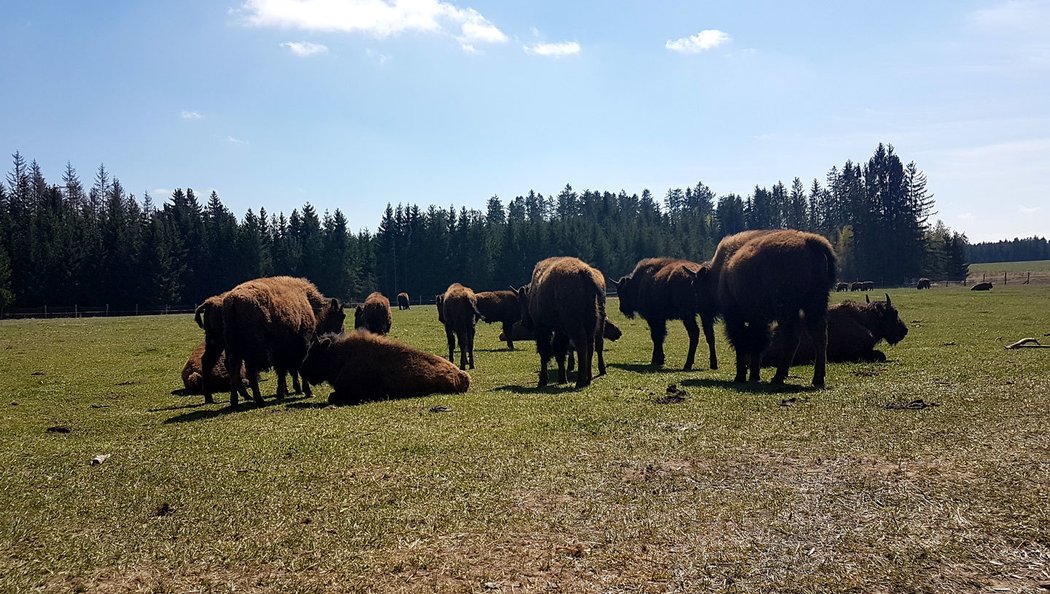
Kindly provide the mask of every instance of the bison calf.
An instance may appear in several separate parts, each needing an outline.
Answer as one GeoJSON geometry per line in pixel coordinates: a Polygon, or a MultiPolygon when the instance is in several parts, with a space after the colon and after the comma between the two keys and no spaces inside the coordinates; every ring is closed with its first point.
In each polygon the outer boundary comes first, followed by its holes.
{"type": "Polygon", "coordinates": [[[453,283],[437,300],[439,321],[444,323],[449,352],[449,361],[453,361],[457,338],[459,343],[460,353],[460,369],[475,369],[474,358],[474,341],[477,319],[484,319],[477,306],[477,299],[475,293],[470,289],[458,283],[453,283]]]}
{"type": "Polygon", "coordinates": [[[376,334],[384,335],[389,333],[392,325],[392,318],[389,300],[381,292],[372,292],[363,303],[358,305],[355,310],[355,329],[363,328],[376,334]]]}
{"type": "MultiPolygon", "coordinates": [[[[211,396],[213,392],[229,389],[231,382],[225,363],[225,355],[221,354],[215,363],[211,365],[211,371],[205,374],[203,370],[202,361],[207,349],[206,343],[202,342],[193,350],[182,371],[181,377],[185,388],[184,394],[199,394],[206,395],[206,402],[211,402],[211,396]]],[[[243,364],[240,371],[242,388],[240,393],[247,398],[247,393],[244,387],[247,381],[243,364]]]]}
{"type": "Polygon", "coordinates": [[[441,357],[411,347],[383,336],[362,330],[339,336],[325,335],[313,342],[302,365],[301,371],[305,380],[313,383],[328,382],[334,389],[328,400],[333,404],[351,404],[372,400],[423,396],[436,393],[461,393],[467,391],[471,377],[441,357]]]}

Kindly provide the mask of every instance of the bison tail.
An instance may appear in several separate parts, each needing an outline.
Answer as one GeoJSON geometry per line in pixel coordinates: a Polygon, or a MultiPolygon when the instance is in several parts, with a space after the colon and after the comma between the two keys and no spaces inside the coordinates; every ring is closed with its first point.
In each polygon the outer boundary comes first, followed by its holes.
{"type": "Polygon", "coordinates": [[[207,303],[203,303],[195,309],[195,322],[200,328],[204,329],[203,315],[209,307],[207,303]]]}
{"type": "Polygon", "coordinates": [[[472,301],[471,305],[475,318],[486,323],[490,323],[481,313],[478,309],[475,302],[474,304],[472,301]]]}
{"type": "Polygon", "coordinates": [[[817,264],[816,274],[818,278],[823,277],[827,285],[827,290],[831,290],[835,285],[837,281],[837,260],[833,251],[829,249],[825,242],[812,240],[807,242],[807,247],[813,255],[817,264]]]}

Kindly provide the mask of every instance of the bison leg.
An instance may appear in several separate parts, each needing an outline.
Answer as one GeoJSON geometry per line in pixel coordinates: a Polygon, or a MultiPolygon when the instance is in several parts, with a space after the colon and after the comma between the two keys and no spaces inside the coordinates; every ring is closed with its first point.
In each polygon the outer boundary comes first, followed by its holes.
{"type": "Polygon", "coordinates": [[[709,349],[710,363],[710,369],[714,370],[717,369],[717,357],[715,348],[714,325],[714,316],[703,316],[702,314],[701,319],[704,334],[709,349]]]}
{"type": "Polygon", "coordinates": [[[288,395],[287,382],[287,371],[286,369],[275,366],[275,372],[277,376],[277,384],[276,399],[281,400],[288,395]]]}
{"type": "Polygon", "coordinates": [[[689,345],[687,357],[683,370],[691,370],[694,364],[696,351],[699,343],[699,339],[700,329],[696,322],[695,317],[687,317],[682,320],[689,338],[689,345]]]}
{"type": "Polygon", "coordinates": [[[298,371],[292,368],[289,372],[291,376],[293,393],[299,393],[303,391],[303,387],[300,383],[300,377],[298,371]]]}
{"type": "Polygon", "coordinates": [[[747,371],[749,359],[749,352],[747,336],[748,330],[746,324],[730,313],[725,318],[725,330],[730,343],[734,348],[736,355],[736,374],[734,378],[734,382],[742,383],[746,381],[747,371]]]}
{"type": "Polygon", "coordinates": [[[787,356],[778,362],[777,366],[777,370],[774,376],[770,381],[774,384],[783,384],[789,372],[789,370],[798,349],[801,338],[797,322],[783,323],[779,321],[777,332],[780,334],[787,349],[787,356]]]}
{"type": "Polygon", "coordinates": [[[599,323],[595,335],[594,349],[597,354],[599,373],[600,377],[606,375],[606,367],[604,359],[604,339],[605,323],[604,319],[599,321],[599,323]]]}
{"type": "Polygon", "coordinates": [[[819,312],[819,316],[809,317],[807,311],[807,328],[813,342],[815,358],[812,384],[817,387],[823,387],[825,383],[827,352],[827,341],[828,343],[826,308],[819,312]]]}
{"type": "Polygon", "coordinates": [[[594,346],[594,338],[593,333],[580,332],[573,338],[576,348],[578,364],[576,386],[577,390],[589,386],[592,379],[592,362],[594,346]]]}
{"type": "Polygon", "coordinates": [[[502,327],[503,333],[506,338],[506,341],[509,349],[514,350],[513,335],[513,322],[503,322],[502,327]]]}
{"type": "Polygon", "coordinates": [[[445,328],[447,341],[449,353],[448,357],[449,361],[454,363],[455,340],[455,335],[451,326],[446,323],[445,328]]]}
{"type": "Polygon", "coordinates": [[[665,361],[665,357],[663,349],[663,343],[667,334],[666,325],[666,319],[648,320],[651,337],[653,344],[653,349],[651,363],[652,366],[659,367],[663,365],[665,361]]]}
{"type": "Polygon", "coordinates": [[[474,355],[474,343],[476,331],[475,327],[471,326],[471,327],[467,329],[466,334],[468,345],[469,364],[469,368],[473,370],[475,368],[474,355]]]}
{"type": "Polygon", "coordinates": [[[540,358],[540,366],[538,387],[543,388],[548,384],[549,380],[548,369],[547,369],[553,350],[552,338],[553,330],[546,328],[536,328],[536,340],[537,348],[540,358]]]}
{"type": "Polygon", "coordinates": [[[469,346],[469,341],[467,337],[467,332],[459,329],[456,333],[456,337],[459,343],[460,355],[460,361],[459,368],[463,370],[467,369],[469,346]]]}
{"type": "Polygon", "coordinates": [[[756,383],[760,381],[761,362],[761,355],[768,345],[769,341],[769,325],[765,322],[749,322],[748,327],[749,332],[750,370],[748,381],[752,383],[756,383]]]}
{"type": "MultiPolygon", "coordinates": [[[[571,352],[568,347],[568,339],[562,335],[555,333],[553,341],[553,350],[558,369],[557,384],[563,384],[567,383],[567,375],[566,356],[572,357],[571,352]]],[[[568,371],[571,371],[574,364],[574,360],[570,359],[571,364],[568,368],[568,371]]]]}

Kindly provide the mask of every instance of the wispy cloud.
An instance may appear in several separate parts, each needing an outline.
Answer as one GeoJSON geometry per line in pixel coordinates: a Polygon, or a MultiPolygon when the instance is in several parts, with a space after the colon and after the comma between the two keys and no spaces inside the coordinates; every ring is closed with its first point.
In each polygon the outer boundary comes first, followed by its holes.
{"type": "Polygon", "coordinates": [[[680,53],[689,54],[694,54],[713,49],[730,41],[730,36],[726,33],[722,31],[714,29],[710,29],[701,31],[695,35],[674,40],[668,40],[665,44],[666,49],[680,53]]]}
{"type": "Polygon", "coordinates": [[[976,39],[963,40],[958,51],[968,58],[961,61],[961,68],[968,71],[987,72],[1010,72],[1050,69],[1050,45],[1045,34],[1045,24],[1050,21],[1050,0],[1009,0],[969,12],[967,18],[971,33],[976,34],[976,39]]]}
{"type": "Polygon", "coordinates": [[[524,46],[524,51],[529,54],[557,58],[574,55],[578,55],[581,51],[581,46],[576,41],[567,41],[569,42],[542,43],[544,42],[524,46]]]}
{"type": "Polygon", "coordinates": [[[1017,210],[1022,214],[1032,214],[1036,213],[1040,211],[1040,207],[1032,207],[1022,206],[1017,210]]]}
{"type": "Polygon", "coordinates": [[[388,55],[382,53],[371,49],[366,49],[366,55],[370,58],[374,60],[379,66],[383,66],[390,61],[392,57],[388,55]]]}
{"type": "Polygon", "coordinates": [[[204,119],[204,116],[200,113],[196,111],[183,110],[180,114],[181,119],[188,120],[199,120],[204,119]]]}
{"type": "Polygon", "coordinates": [[[285,42],[280,44],[280,46],[288,49],[295,55],[301,57],[307,57],[327,52],[329,48],[322,44],[302,41],[300,42],[285,42]]]}
{"type": "Polygon", "coordinates": [[[272,27],[310,31],[359,33],[384,38],[408,32],[420,32],[453,36],[466,52],[477,52],[477,45],[507,42],[508,38],[501,30],[473,8],[460,8],[450,3],[437,0],[396,0],[392,3],[382,0],[247,0],[242,6],[246,24],[261,27],[272,27]]]}
{"type": "Polygon", "coordinates": [[[977,218],[975,214],[971,212],[966,212],[958,215],[958,219],[966,221],[974,220],[977,218]]]}
{"type": "Polygon", "coordinates": [[[231,144],[242,145],[246,145],[250,144],[249,141],[241,139],[231,136],[227,136],[225,140],[231,144]]]}

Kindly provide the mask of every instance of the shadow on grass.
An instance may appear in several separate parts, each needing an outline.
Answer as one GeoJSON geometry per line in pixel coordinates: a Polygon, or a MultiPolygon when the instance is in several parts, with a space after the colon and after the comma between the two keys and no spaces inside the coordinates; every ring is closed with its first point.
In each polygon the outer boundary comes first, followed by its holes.
{"type": "Polygon", "coordinates": [[[759,394],[809,393],[821,391],[823,389],[810,385],[778,384],[772,384],[767,381],[760,383],[739,383],[731,380],[708,378],[693,378],[682,380],[679,384],[686,387],[705,387],[722,388],[739,392],[759,394]]]}
{"type": "Polygon", "coordinates": [[[575,391],[575,379],[570,375],[570,381],[565,384],[549,384],[542,388],[532,385],[527,386],[515,385],[506,385],[493,388],[489,391],[494,392],[504,391],[516,394],[558,394],[575,391]]]}
{"type": "Polygon", "coordinates": [[[250,400],[246,402],[243,400],[235,407],[227,405],[221,407],[184,413],[164,420],[164,424],[190,422],[204,420],[241,412],[266,408],[282,405],[290,406],[298,401],[306,399],[306,395],[297,395],[278,400],[274,398],[264,399],[263,404],[257,404],[250,400]]]}
{"type": "Polygon", "coordinates": [[[651,373],[655,374],[676,373],[684,371],[680,368],[662,367],[657,367],[650,364],[635,364],[613,363],[608,363],[608,367],[619,369],[636,373],[651,373]]]}

